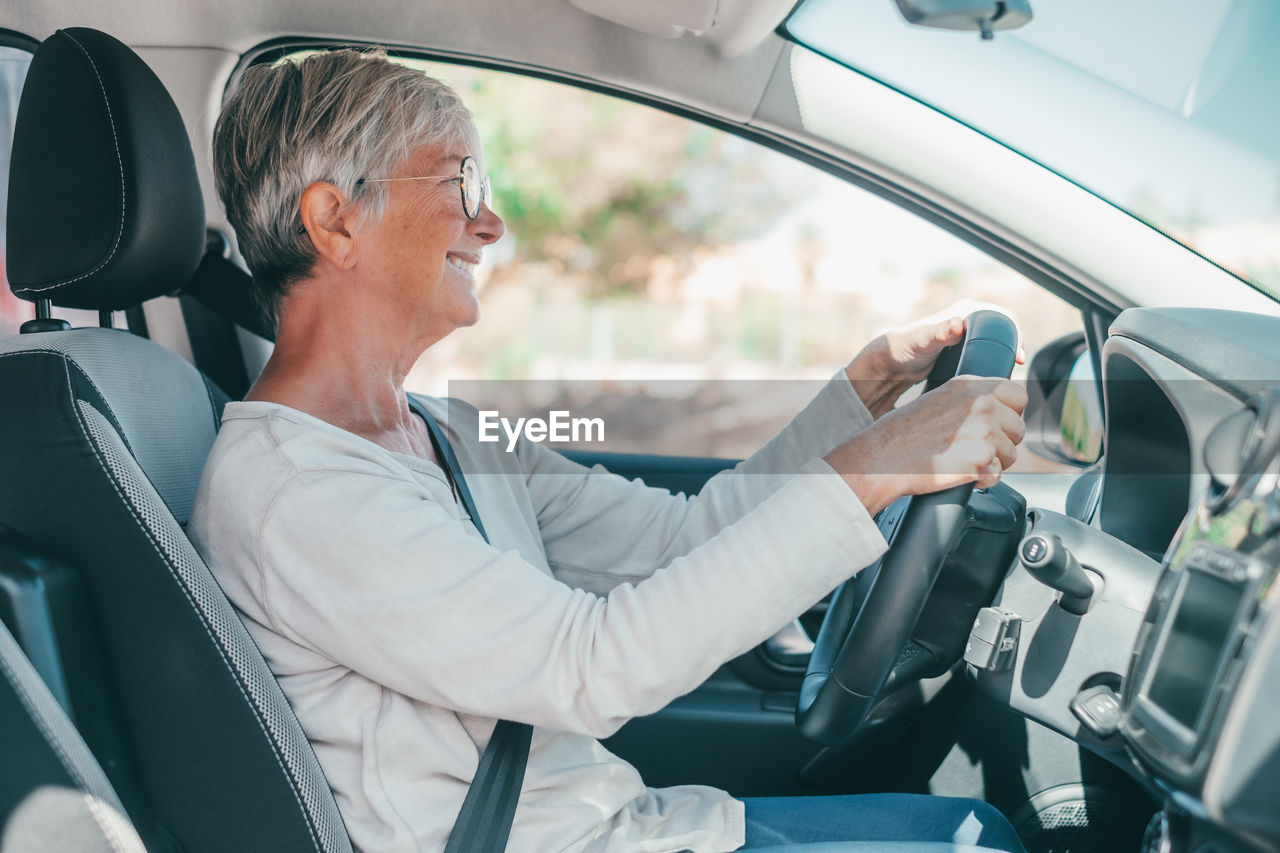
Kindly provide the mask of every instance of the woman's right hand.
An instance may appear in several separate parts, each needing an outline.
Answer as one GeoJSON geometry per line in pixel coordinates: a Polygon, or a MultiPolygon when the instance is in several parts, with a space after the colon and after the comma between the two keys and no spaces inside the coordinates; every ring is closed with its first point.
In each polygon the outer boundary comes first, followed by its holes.
{"type": "Polygon", "coordinates": [[[1025,426],[1021,416],[1028,400],[1024,388],[1011,380],[960,376],[875,421],[872,425],[823,457],[849,484],[872,516],[901,496],[935,492],[971,481],[983,488],[997,484],[1003,471],[1016,460],[1016,446],[1024,438],[1025,426]]]}

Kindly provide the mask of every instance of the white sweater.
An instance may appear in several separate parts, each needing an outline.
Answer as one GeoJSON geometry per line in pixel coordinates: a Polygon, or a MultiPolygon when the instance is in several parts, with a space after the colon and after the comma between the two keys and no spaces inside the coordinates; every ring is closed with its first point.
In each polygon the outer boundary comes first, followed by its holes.
{"type": "Polygon", "coordinates": [[[426,401],[449,434],[491,541],[486,544],[455,501],[443,471],[431,462],[393,452],[297,410],[265,402],[229,403],[196,497],[189,533],[262,651],[309,737],[356,847],[368,851],[441,851],[498,717],[536,726],[509,847],[510,851],[729,851],[743,843],[743,805],[723,792],[698,785],[648,790],[635,769],[603,748],[596,739],[694,689],[723,663],[755,646],[885,550],[884,540],[851,489],[818,457],[868,424],[871,418],[841,373],[772,442],[733,471],[716,475],[696,498],[686,498],[575,464],[538,444],[479,443],[474,409],[426,401]]]}

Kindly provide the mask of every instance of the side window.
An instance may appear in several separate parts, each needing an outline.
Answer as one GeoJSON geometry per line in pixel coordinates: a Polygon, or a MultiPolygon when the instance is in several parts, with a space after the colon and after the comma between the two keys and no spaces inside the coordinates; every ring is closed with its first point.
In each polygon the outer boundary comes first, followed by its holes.
{"type": "MultiPolygon", "coordinates": [[[[409,385],[429,393],[461,397],[479,403],[500,384],[502,400],[514,393],[533,411],[561,405],[609,413],[606,450],[725,457],[747,456],[781,428],[810,395],[877,333],[945,308],[963,296],[1005,305],[1021,319],[1029,354],[1048,341],[1082,326],[1079,311],[949,233],[855,186],[761,145],[649,107],[563,85],[487,70],[409,61],[457,89],[475,116],[493,189],[493,207],[507,222],[506,237],[488,249],[479,277],[482,320],[435,345],[416,367],[409,385]]],[[[1023,451],[1018,470],[1064,470],[1023,451]]]]}

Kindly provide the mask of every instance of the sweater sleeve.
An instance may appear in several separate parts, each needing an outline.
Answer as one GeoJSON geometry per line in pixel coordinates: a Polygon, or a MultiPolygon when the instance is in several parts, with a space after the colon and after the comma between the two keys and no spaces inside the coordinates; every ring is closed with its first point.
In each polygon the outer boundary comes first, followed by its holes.
{"type": "Polygon", "coordinates": [[[719,531],[738,520],[791,479],[800,470],[870,424],[872,418],[841,370],[823,386],[811,402],[775,437],[750,458],[711,478],[697,495],[686,497],[611,475],[598,465],[590,470],[538,444],[523,442],[519,450],[546,555],[557,577],[577,587],[603,593],[620,582],[637,582],[711,538],[719,531]]]}
{"type": "Polygon", "coordinates": [[[725,661],[751,648],[884,550],[884,540],[848,486],[822,460],[817,460],[739,521],[636,586],[621,584],[604,597],[557,582],[514,552],[492,548],[419,484],[378,471],[304,470],[291,477],[273,494],[255,540],[265,606],[277,631],[340,664],[409,697],[464,713],[503,718],[604,737],[634,716],[652,712],[696,686],[725,661]]]}

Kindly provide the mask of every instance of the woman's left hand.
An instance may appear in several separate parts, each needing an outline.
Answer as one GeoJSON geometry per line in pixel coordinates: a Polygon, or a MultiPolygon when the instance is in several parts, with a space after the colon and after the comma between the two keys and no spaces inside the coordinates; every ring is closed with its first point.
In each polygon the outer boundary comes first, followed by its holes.
{"type": "MultiPolygon", "coordinates": [[[[877,418],[893,409],[898,399],[908,388],[927,377],[942,350],[963,340],[965,317],[981,308],[1010,313],[999,306],[967,299],[958,302],[942,311],[880,335],[865,346],[846,368],[846,375],[866,407],[877,418]]],[[[1016,359],[1017,364],[1025,364],[1026,358],[1020,331],[1016,359]]]]}

